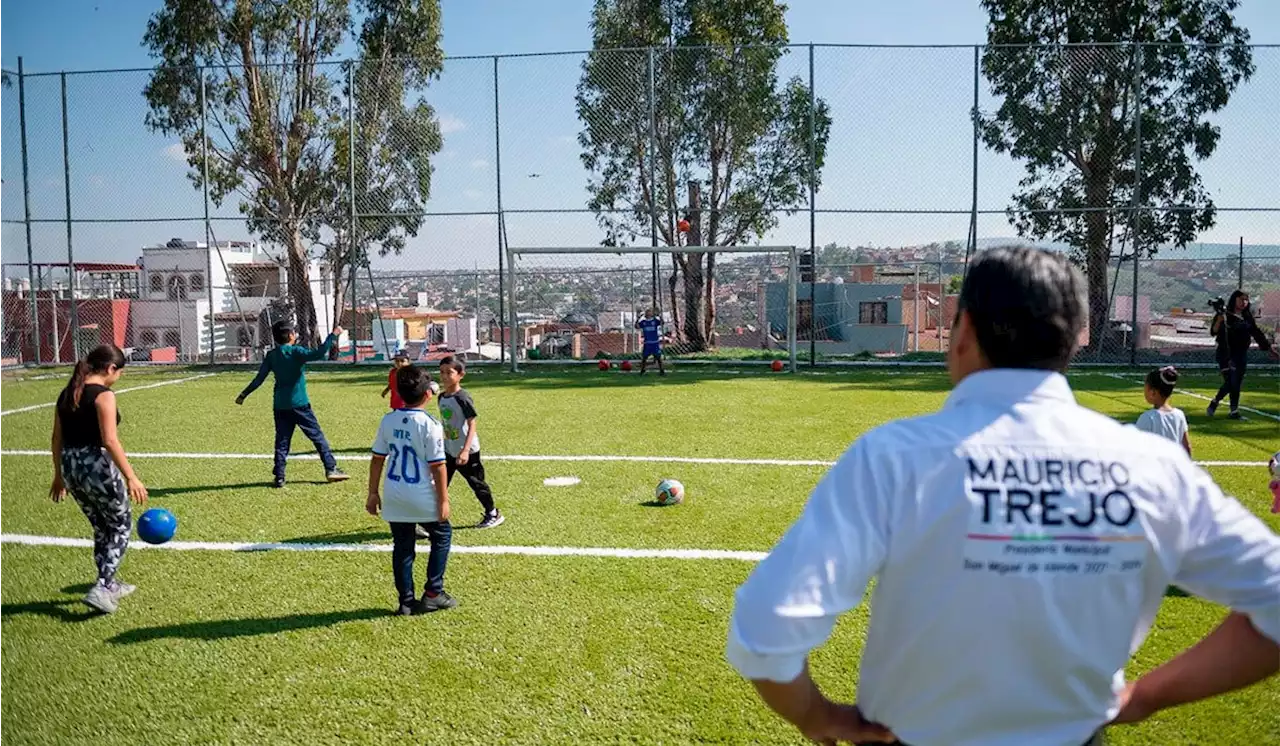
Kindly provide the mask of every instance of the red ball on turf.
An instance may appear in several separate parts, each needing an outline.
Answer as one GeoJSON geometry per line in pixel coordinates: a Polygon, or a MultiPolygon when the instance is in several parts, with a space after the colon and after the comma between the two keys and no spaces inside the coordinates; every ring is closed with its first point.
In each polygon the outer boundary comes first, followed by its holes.
{"type": "Polygon", "coordinates": [[[608,361],[603,359],[599,361],[598,366],[599,370],[604,371],[609,370],[610,366],[608,361]]]}
{"type": "Polygon", "coordinates": [[[621,365],[621,369],[625,372],[630,372],[632,369],[632,365],[630,361],[624,361],[621,365]]]}
{"type": "Polygon", "coordinates": [[[780,360],[774,360],[771,365],[771,369],[775,372],[779,372],[783,370],[784,366],[783,362],[780,360]]]}

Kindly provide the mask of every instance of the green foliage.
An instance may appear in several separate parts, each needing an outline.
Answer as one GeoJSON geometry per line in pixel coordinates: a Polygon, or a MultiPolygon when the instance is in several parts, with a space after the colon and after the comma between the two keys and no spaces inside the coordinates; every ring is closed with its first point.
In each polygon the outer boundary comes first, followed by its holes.
{"type": "MultiPolygon", "coordinates": [[[[809,87],[799,78],[779,82],[776,70],[788,40],[783,5],[772,0],[596,0],[592,23],[594,51],[585,62],[577,96],[577,109],[584,128],[579,136],[583,162],[589,172],[589,204],[605,232],[604,245],[626,245],[652,232],[655,212],[659,244],[673,247],[682,241],[677,225],[690,200],[690,183],[696,183],[701,205],[688,216],[693,225],[688,237],[705,246],[733,246],[760,240],[778,223],[778,215],[808,203],[811,115],[813,119],[814,189],[818,188],[831,124],[829,106],[819,99],[811,112],[809,87]]],[[[684,276],[685,303],[674,307],[676,333],[698,346],[705,343],[716,314],[710,288],[714,283],[714,253],[700,256],[675,255],[674,274],[684,276]]]]}
{"type": "Polygon", "coordinates": [[[988,147],[1023,161],[1027,173],[1009,211],[1009,220],[1022,236],[1067,242],[1088,269],[1093,344],[1101,341],[1109,301],[1106,264],[1116,238],[1153,254],[1158,245],[1184,246],[1215,222],[1214,204],[1194,165],[1212,155],[1221,131],[1208,118],[1225,106],[1231,94],[1254,70],[1248,32],[1236,24],[1232,14],[1239,0],[1177,0],[1157,4],[1142,0],[1048,2],[1044,0],[981,0],[989,15],[987,46],[981,69],[1001,102],[997,110],[980,116],[981,135],[988,147]],[[1134,206],[1176,209],[1132,211],[1134,206]],[[1141,168],[1134,158],[1140,142],[1141,168]],[[1141,176],[1135,201],[1135,173],[1141,176]]]}
{"type": "Polygon", "coordinates": [[[303,341],[314,343],[319,336],[308,281],[308,241],[316,244],[327,231],[337,238],[323,250],[333,270],[340,274],[346,256],[363,256],[373,244],[383,251],[397,251],[420,224],[420,218],[376,218],[363,225],[354,246],[350,234],[350,178],[347,67],[327,62],[345,41],[355,41],[361,59],[353,72],[363,87],[356,91],[357,133],[355,170],[362,190],[356,199],[363,212],[402,213],[418,212],[430,189],[430,156],[440,149],[440,133],[431,108],[405,95],[439,73],[439,0],[355,0],[354,7],[346,0],[290,0],[256,4],[243,0],[167,0],[149,21],[143,42],[158,63],[144,91],[150,109],[145,122],[152,130],[179,137],[187,154],[191,180],[198,189],[204,185],[205,151],[208,147],[208,188],[215,205],[236,194],[251,231],[267,242],[282,244],[286,251],[291,295],[303,341]],[[363,18],[357,34],[352,17],[363,18]]]}

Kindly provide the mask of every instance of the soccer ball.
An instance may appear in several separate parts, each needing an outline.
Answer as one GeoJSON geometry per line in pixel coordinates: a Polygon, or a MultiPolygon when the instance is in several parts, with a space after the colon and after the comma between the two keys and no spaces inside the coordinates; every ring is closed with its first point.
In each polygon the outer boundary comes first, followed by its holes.
{"type": "Polygon", "coordinates": [[[673,479],[665,479],[658,484],[656,491],[656,500],[659,504],[666,505],[673,505],[681,503],[684,499],[685,495],[685,489],[682,483],[673,479]]]}
{"type": "Polygon", "coordinates": [[[177,519],[169,510],[162,508],[153,508],[145,512],[137,521],[137,531],[139,538],[150,544],[162,544],[172,539],[176,531],[177,525],[177,519]]]}
{"type": "Polygon", "coordinates": [[[1271,476],[1275,479],[1280,479],[1280,452],[1273,454],[1269,462],[1269,469],[1271,476]]]}

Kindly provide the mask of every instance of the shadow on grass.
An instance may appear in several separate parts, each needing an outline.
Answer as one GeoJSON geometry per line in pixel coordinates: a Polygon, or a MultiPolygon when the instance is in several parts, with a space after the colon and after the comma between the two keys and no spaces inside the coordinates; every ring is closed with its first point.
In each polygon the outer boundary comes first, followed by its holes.
{"type": "Polygon", "coordinates": [[[650,500],[638,504],[642,507],[651,508],[661,508],[674,507],[680,503],[671,504],[663,503],[656,500],[650,500]]]}
{"type": "Polygon", "coordinates": [[[1170,585],[1165,589],[1164,597],[1169,598],[1189,598],[1193,596],[1177,586],[1170,585]]]}
{"type": "Polygon", "coordinates": [[[356,544],[380,540],[385,541],[390,539],[390,530],[378,530],[368,529],[356,531],[334,532],[286,539],[281,543],[314,544],[356,544]]]}
{"type": "MultiPolygon", "coordinates": [[[[270,488],[273,484],[268,480],[231,484],[209,485],[198,485],[178,487],[148,487],[148,495],[153,498],[204,492],[217,492],[231,490],[243,490],[263,488],[270,488]]],[[[321,485],[325,482],[314,482],[321,485]]]]}
{"type": "MultiPolygon", "coordinates": [[[[65,599],[56,601],[41,601],[19,604],[7,604],[0,607],[0,616],[5,618],[22,615],[34,615],[43,616],[67,623],[82,622],[102,615],[100,613],[83,607],[82,602],[78,600],[65,599]],[[78,607],[85,609],[79,613],[72,610],[78,607]]],[[[75,588],[80,586],[71,586],[75,588]]]]}
{"type": "Polygon", "coordinates": [[[324,627],[351,621],[358,621],[386,617],[391,613],[386,609],[366,608],[353,610],[300,614],[263,618],[233,619],[186,623],[139,628],[125,632],[108,639],[108,643],[119,645],[139,643],[164,639],[215,640],[273,634],[291,631],[324,627]]]}

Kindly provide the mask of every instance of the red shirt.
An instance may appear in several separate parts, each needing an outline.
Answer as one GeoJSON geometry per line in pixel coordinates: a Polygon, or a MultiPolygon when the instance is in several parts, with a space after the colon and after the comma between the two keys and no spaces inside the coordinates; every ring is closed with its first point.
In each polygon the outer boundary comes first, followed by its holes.
{"type": "Polygon", "coordinates": [[[396,384],[396,375],[398,369],[393,367],[389,373],[388,382],[390,389],[390,395],[391,399],[390,404],[391,408],[396,409],[404,408],[405,404],[398,392],[396,384]]]}

